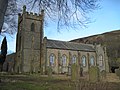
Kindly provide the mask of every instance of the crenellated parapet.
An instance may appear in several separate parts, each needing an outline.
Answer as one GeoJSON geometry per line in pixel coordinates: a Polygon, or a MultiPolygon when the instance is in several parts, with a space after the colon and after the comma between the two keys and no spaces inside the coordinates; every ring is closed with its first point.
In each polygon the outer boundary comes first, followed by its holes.
{"type": "Polygon", "coordinates": [[[31,12],[27,12],[26,10],[26,6],[24,4],[23,9],[23,13],[21,14],[20,12],[18,15],[19,19],[21,20],[24,14],[25,18],[30,18],[28,19],[32,18],[31,19],[39,20],[43,20],[44,16],[44,10],[41,10],[41,13],[39,14],[31,12]]]}
{"type": "Polygon", "coordinates": [[[26,18],[33,18],[38,20],[42,20],[43,19],[43,15],[42,12],[39,14],[31,12],[26,12],[25,15],[26,18]]]}

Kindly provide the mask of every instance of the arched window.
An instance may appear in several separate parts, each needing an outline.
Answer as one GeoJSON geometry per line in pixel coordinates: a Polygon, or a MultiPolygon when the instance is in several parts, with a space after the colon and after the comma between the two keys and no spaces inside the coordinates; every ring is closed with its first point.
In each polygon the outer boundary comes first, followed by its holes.
{"type": "Polygon", "coordinates": [[[66,55],[63,55],[62,58],[62,65],[65,66],[67,65],[67,59],[66,55]]]}
{"type": "Polygon", "coordinates": [[[82,66],[84,66],[85,68],[86,64],[86,56],[82,56],[82,63],[81,61],[82,66]]]}
{"type": "Polygon", "coordinates": [[[99,55],[99,66],[103,66],[103,55],[99,55]]]}
{"type": "Polygon", "coordinates": [[[35,31],[35,24],[33,22],[31,25],[31,31],[35,31]]]}
{"type": "Polygon", "coordinates": [[[50,62],[50,66],[54,66],[55,64],[55,55],[53,54],[51,54],[49,58],[50,59],[49,64],[50,62]]]}
{"type": "Polygon", "coordinates": [[[94,56],[91,56],[90,61],[90,65],[93,66],[94,66],[95,62],[95,60],[94,56]]]}
{"type": "Polygon", "coordinates": [[[75,55],[72,57],[72,64],[75,64],[77,59],[75,55]]]}

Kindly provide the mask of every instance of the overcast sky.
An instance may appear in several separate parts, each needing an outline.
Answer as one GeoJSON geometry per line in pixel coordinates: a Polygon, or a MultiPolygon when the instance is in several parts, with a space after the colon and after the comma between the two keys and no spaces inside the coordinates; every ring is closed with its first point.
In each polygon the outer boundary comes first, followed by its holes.
{"type": "MultiPolygon", "coordinates": [[[[102,33],[120,29],[120,0],[101,0],[100,4],[101,8],[97,10],[92,13],[89,14],[91,19],[92,23],[89,23],[87,27],[88,28],[82,28],[78,27],[76,30],[70,29],[69,30],[63,29],[59,32],[57,32],[56,27],[54,23],[48,23],[48,26],[46,27],[44,27],[44,36],[47,36],[47,38],[52,39],[58,40],[67,41],[83,37],[86,37],[91,35],[100,34],[102,33]]],[[[16,41],[16,37],[15,36],[17,35],[9,36],[7,35],[8,46],[8,50],[14,51],[15,52],[16,41]]],[[[0,35],[0,40],[1,40],[0,42],[2,42],[2,38],[0,35]]]]}

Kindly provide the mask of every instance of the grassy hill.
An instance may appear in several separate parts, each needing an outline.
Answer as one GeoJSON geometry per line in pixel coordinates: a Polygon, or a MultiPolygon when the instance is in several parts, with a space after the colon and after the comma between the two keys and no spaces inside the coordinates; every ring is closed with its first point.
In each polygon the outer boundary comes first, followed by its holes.
{"type": "Polygon", "coordinates": [[[101,34],[90,36],[86,37],[73,40],[69,41],[72,42],[84,43],[89,44],[101,44],[102,46],[106,46],[107,52],[107,54],[109,58],[109,63],[110,67],[115,66],[119,66],[118,61],[119,59],[120,61],[120,30],[116,30],[114,31],[108,32],[101,34]]]}

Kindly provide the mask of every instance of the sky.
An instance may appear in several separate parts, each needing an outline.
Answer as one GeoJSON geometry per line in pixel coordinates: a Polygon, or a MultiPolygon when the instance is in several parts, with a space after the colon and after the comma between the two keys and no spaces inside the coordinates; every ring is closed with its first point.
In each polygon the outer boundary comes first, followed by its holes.
{"type": "MultiPolygon", "coordinates": [[[[92,23],[89,23],[87,26],[87,28],[83,28],[79,27],[76,29],[71,29],[67,30],[63,28],[63,29],[60,30],[60,32],[58,32],[55,25],[53,24],[55,23],[48,23],[48,25],[46,26],[44,26],[44,36],[45,36],[49,39],[60,40],[65,41],[69,41],[75,39],[89,36],[99,34],[106,32],[117,30],[120,30],[120,7],[119,3],[120,5],[120,0],[101,0],[100,3],[100,9],[98,9],[93,12],[89,14],[89,16],[91,19],[92,23]]],[[[12,35],[7,35],[8,46],[8,50],[12,52],[15,52],[16,48],[16,34],[12,35]]],[[[1,44],[3,38],[1,35],[0,38],[0,42],[1,44]]]]}

